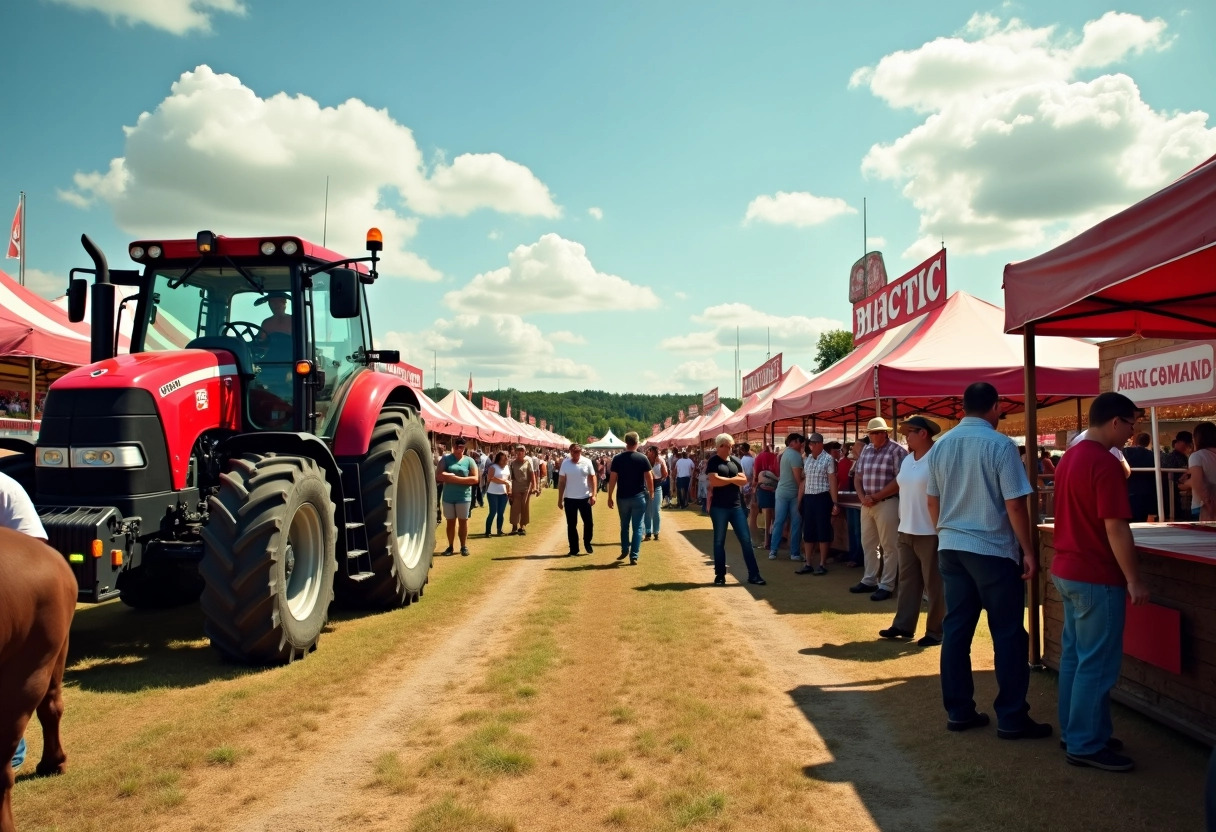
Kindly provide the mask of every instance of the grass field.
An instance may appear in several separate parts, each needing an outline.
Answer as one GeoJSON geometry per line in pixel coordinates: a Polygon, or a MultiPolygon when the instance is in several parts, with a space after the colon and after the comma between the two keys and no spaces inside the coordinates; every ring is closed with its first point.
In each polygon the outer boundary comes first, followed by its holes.
{"type": "MultiPolygon", "coordinates": [[[[1068,768],[1054,741],[1001,743],[991,729],[959,735],[945,733],[934,650],[877,640],[895,608],[844,591],[857,574],[839,567],[823,578],[792,575],[796,563],[760,560],[769,586],[710,587],[708,517],[665,511],[662,543],[645,543],[639,567],[617,565],[616,514],[598,504],[595,555],[569,558],[552,491],[536,501],[529,536],[469,540],[472,557],[438,558],[422,603],[392,613],[335,617],[315,653],[289,667],[255,670],[223,663],[202,639],[198,607],[142,614],[111,604],[79,610],[74,628],[64,729],[70,772],[56,779],[20,778],[14,806],[22,830],[236,829],[593,830],[1193,829],[1201,827],[1200,794],[1206,750],[1119,708],[1116,727],[1141,769],[1131,776],[1068,768]]],[[[992,700],[991,649],[982,627],[974,651],[980,708],[992,700]]],[[[1032,713],[1054,723],[1054,676],[1045,672],[1032,678],[1032,713]]],[[[733,538],[728,548],[733,573],[742,575],[733,538]]]]}

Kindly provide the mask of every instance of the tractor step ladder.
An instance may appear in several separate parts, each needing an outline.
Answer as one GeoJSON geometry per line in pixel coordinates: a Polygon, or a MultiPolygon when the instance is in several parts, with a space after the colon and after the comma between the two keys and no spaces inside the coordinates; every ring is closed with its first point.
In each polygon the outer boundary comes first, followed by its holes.
{"type": "MultiPolygon", "coordinates": [[[[368,550],[367,530],[364,521],[362,501],[356,497],[346,496],[344,500],[346,520],[344,531],[346,543],[346,555],[344,568],[349,579],[358,582],[366,580],[374,576],[371,566],[371,559],[368,550]]],[[[357,465],[342,466],[344,493],[357,495],[360,479],[357,465]]]]}

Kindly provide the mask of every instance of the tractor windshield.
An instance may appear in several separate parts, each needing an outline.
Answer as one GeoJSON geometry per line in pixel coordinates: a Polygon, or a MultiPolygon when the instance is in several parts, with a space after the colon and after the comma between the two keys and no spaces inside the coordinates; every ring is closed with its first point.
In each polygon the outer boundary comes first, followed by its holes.
{"type": "Polygon", "coordinates": [[[276,331],[291,336],[291,316],[285,307],[290,306],[291,270],[288,266],[249,267],[242,270],[261,286],[260,291],[232,267],[199,268],[181,280],[187,269],[155,271],[151,301],[146,307],[149,318],[141,351],[179,350],[199,337],[231,336],[253,343],[276,331]]]}

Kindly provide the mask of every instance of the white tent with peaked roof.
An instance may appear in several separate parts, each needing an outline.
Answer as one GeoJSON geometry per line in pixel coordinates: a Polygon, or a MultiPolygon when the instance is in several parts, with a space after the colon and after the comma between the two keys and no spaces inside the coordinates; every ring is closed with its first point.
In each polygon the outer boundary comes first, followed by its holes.
{"type": "Polygon", "coordinates": [[[604,436],[595,442],[585,445],[583,449],[590,450],[623,450],[626,446],[624,442],[615,436],[611,429],[604,436]]]}

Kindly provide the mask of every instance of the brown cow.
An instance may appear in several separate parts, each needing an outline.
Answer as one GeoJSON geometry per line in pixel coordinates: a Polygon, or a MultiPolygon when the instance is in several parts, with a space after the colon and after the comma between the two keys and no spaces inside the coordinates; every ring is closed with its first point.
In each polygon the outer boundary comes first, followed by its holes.
{"type": "Polygon", "coordinates": [[[67,655],[69,632],[77,596],[76,579],[62,555],[40,540],[0,526],[0,755],[3,765],[0,780],[0,832],[16,832],[10,800],[15,777],[10,763],[28,722],[36,709],[43,731],[43,755],[35,771],[38,775],[62,774],[67,759],[58,734],[63,711],[62,684],[67,655]]]}

